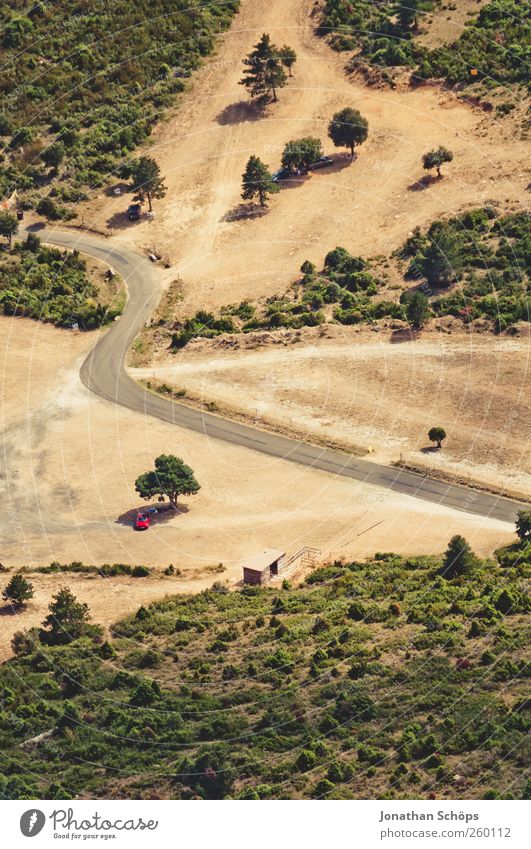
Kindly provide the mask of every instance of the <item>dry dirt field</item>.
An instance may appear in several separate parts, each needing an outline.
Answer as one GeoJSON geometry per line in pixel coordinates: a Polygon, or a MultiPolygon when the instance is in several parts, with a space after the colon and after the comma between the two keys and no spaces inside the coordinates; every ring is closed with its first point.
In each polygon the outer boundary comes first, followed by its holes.
{"type": "MultiPolygon", "coordinates": [[[[168,186],[167,198],[156,203],[156,220],[129,226],[124,220],[125,198],[101,196],[85,206],[82,220],[141,250],[154,247],[172,259],[166,281],[182,278],[182,314],[283,291],[306,258],[320,265],[326,252],[337,244],[366,256],[393,251],[416,225],[425,226],[435,217],[492,200],[514,207],[522,202],[527,182],[524,143],[490,116],[459,103],[452,93],[428,87],[411,92],[362,87],[344,76],[344,59],[314,37],[309,0],[242,0],[242,10],[214,56],[196,76],[184,101],[157,130],[147,151],[158,159],[168,186]],[[247,220],[230,220],[239,202],[241,175],[250,154],[257,154],[275,168],[287,139],[314,133],[326,140],[326,126],[335,109],[352,104],[368,117],[371,135],[354,163],[339,155],[335,167],[275,196],[268,215],[247,220]],[[243,57],[265,30],[278,43],[290,43],[299,54],[294,77],[262,117],[253,111],[239,82],[243,57]],[[452,148],[455,157],[444,180],[422,192],[407,189],[421,176],[420,156],[438,143],[452,148]]],[[[0,634],[5,651],[13,631],[39,622],[52,592],[64,582],[90,604],[94,619],[107,625],[146,599],[240,577],[239,560],[269,545],[293,551],[306,544],[319,548],[325,556],[362,556],[381,550],[422,553],[441,552],[452,533],[464,533],[478,553],[485,554],[513,538],[510,526],[434,506],[229,446],[113,406],[89,394],[78,381],[79,364],[97,336],[75,335],[27,321],[2,318],[0,322],[4,449],[0,468],[2,561],[8,567],[40,565],[60,561],[143,563],[160,569],[172,563],[184,570],[180,578],[108,579],[70,575],[32,576],[37,597],[20,616],[0,615],[0,634]],[[180,454],[193,468],[203,488],[195,498],[183,501],[182,513],[142,534],[133,532],[127,516],[138,504],[133,481],[162,452],[180,454]]],[[[199,393],[206,387],[224,401],[259,404],[258,418],[271,415],[272,396],[281,415],[301,417],[306,427],[373,443],[380,459],[419,451],[428,420],[446,414],[450,433],[447,452],[456,463],[493,464],[496,439],[502,439],[508,465],[516,461],[524,431],[518,416],[507,426],[510,404],[524,413],[525,340],[510,346],[491,337],[472,341],[452,336],[446,340],[423,338],[419,347],[395,348],[364,339],[357,354],[344,329],[321,341],[310,337],[302,344],[215,355],[211,367],[205,365],[212,352],[192,349],[175,362],[199,393]],[[298,384],[290,385],[288,352],[296,355],[298,384]],[[483,454],[470,446],[477,426],[483,454]],[[339,373],[346,369],[351,377],[348,390],[339,373]],[[488,400],[482,399],[481,382],[488,381],[488,400]],[[502,394],[502,381],[507,381],[509,400],[502,394]],[[251,365],[257,380],[248,379],[251,365]]]]}
{"type": "Polygon", "coordinates": [[[125,219],[126,197],[98,197],[83,212],[85,222],[143,249],[154,248],[171,258],[173,266],[167,273],[168,280],[183,278],[183,314],[282,291],[297,276],[301,263],[308,258],[320,267],[326,253],[338,243],[363,256],[391,253],[417,224],[422,227],[438,216],[491,201],[513,206],[525,201],[529,174],[526,145],[511,123],[459,102],[454,93],[432,86],[408,90],[368,87],[344,74],[347,55],[334,52],[313,34],[317,19],[310,16],[314,3],[307,0],[242,0],[241,11],[214,56],[194,78],[187,98],[153,133],[147,152],[158,160],[168,188],[167,197],[155,203],[155,221],[130,224],[125,219]],[[300,184],[285,188],[271,199],[269,214],[251,219],[229,220],[240,204],[241,177],[250,154],[259,155],[273,170],[278,167],[285,141],[307,135],[319,135],[326,153],[336,152],[327,136],[327,125],[335,110],[353,105],[369,120],[369,137],[353,163],[338,152],[335,167],[312,174],[300,184]],[[260,112],[252,108],[244,88],[238,84],[242,73],[242,60],[264,31],[269,33],[275,43],[293,45],[298,55],[293,77],[279,95],[279,101],[260,112]],[[439,143],[451,148],[455,159],[446,169],[447,177],[423,191],[410,190],[422,175],[421,155],[439,143]]]}
{"type": "Polygon", "coordinates": [[[239,413],[265,427],[298,431],[311,441],[325,441],[371,452],[371,459],[386,464],[400,459],[415,466],[432,467],[494,488],[528,497],[531,492],[531,461],[528,450],[531,437],[531,340],[528,334],[517,339],[465,333],[460,321],[444,320],[445,333],[432,328],[413,341],[394,343],[390,329],[328,325],[318,328],[196,340],[177,353],[162,352],[150,368],[130,369],[136,378],[152,379],[186,392],[190,401],[216,404],[218,410],[233,416],[239,413]],[[433,451],[426,434],[434,424],[442,424],[448,435],[443,452],[433,451]]]}

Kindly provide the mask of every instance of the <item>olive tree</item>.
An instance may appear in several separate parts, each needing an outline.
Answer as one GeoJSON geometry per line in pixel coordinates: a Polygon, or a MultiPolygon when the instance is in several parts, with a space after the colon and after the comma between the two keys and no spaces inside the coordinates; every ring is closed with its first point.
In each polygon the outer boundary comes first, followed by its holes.
{"type": "Polygon", "coordinates": [[[359,111],[349,107],[335,113],[329,125],[328,134],[336,147],[345,147],[349,148],[353,158],[355,146],[362,144],[368,138],[368,121],[361,115],[359,111]]]}
{"type": "Polygon", "coordinates": [[[442,441],[446,438],[446,434],[445,430],[441,427],[436,426],[431,428],[428,434],[428,436],[431,442],[437,443],[437,447],[439,450],[442,446],[442,441]]]}
{"type": "Polygon", "coordinates": [[[192,469],[181,459],[173,455],[161,455],[155,459],[155,469],[139,476],[135,482],[135,488],[141,498],[147,500],[157,497],[161,500],[167,497],[172,505],[176,506],[178,495],[194,495],[201,488],[194,476],[192,469]]]}
{"type": "Polygon", "coordinates": [[[441,169],[442,165],[446,162],[451,162],[453,159],[453,153],[443,146],[439,146],[439,147],[424,154],[422,158],[422,162],[424,170],[430,170],[436,167],[438,178],[442,178],[441,169]]]}

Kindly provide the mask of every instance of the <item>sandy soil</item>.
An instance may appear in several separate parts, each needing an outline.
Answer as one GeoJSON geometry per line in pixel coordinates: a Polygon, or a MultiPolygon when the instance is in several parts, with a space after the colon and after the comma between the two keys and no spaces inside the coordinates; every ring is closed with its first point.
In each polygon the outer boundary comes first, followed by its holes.
{"type": "Polygon", "coordinates": [[[202,588],[217,580],[238,581],[241,577],[240,560],[267,547],[282,547],[292,554],[305,544],[320,549],[323,557],[368,555],[377,550],[432,553],[442,551],[452,533],[463,533],[483,555],[513,538],[510,526],[446,509],[436,510],[433,505],[224,444],[118,408],[88,393],[78,380],[79,363],[96,337],[69,333],[26,320],[0,318],[3,453],[0,468],[2,563],[8,567],[48,565],[52,561],[94,564],[121,562],[165,568],[170,562],[185,571],[181,578],[166,577],[103,579],[70,574],[31,577],[37,590],[36,600],[20,615],[0,615],[0,636],[5,642],[15,630],[39,623],[51,595],[65,583],[90,605],[95,620],[107,624],[146,600],[169,592],[202,588]],[[134,490],[135,476],[151,467],[154,457],[163,452],[179,454],[193,467],[203,488],[195,498],[183,499],[183,512],[141,534],[131,529],[131,513],[140,504],[134,490]],[[225,571],[214,571],[222,563],[225,571]]]}
{"type": "Polygon", "coordinates": [[[158,160],[168,187],[167,197],[155,204],[156,220],[129,226],[124,220],[125,198],[96,198],[83,218],[142,248],[155,247],[175,263],[168,275],[174,278],[176,269],[183,279],[183,313],[280,291],[294,279],[304,258],[320,264],[327,251],[339,242],[353,252],[367,255],[391,252],[415,225],[425,226],[437,216],[490,200],[515,201],[523,196],[528,181],[524,143],[510,133],[502,146],[498,143],[508,125],[458,102],[454,94],[430,86],[407,92],[370,88],[347,78],[344,71],[346,56],[332,52],[313,32],[316,20],[309,15],[314,4],[304,0],[271,0],[267,4],[246,0],[214,58],[197,74],[185,102],[155,132],[147,151],[158,160]],[[369,121],[370,135],[354,163],[339,154],[335,168],[315,173],[272,199],[268,215],[248,220],[227,221],[240,202],[241,176],[250,154],[257,154],[274,169],[278,166],[285,141],[307,134],[320,135],[327,153],[335,151],[327,137],[327,125],[335,110],[347,105],[356,106],[369,121]],[[242,59],[264,30],[279,44],[290,43],[299,54],[293,78],[263,114],[253,111],[243,87],[239,86],[242,59]],[[454,152],[454,161],[447,169],[447,177],[423,192],[409,189],[423,174],[419,158],[429,148],[443,143],[454,152]]]}
{"type": "Polygon", "coordinates": [[[356,449],[371,450],[371,460],[388,463],[401,459],[410,464],[428,466],[528,497],[531,492],[531,462],[528,451],[531,434],[530,372],[531,368],[531,337],[514,339],[466,333],[457,329],[460,323],[455,321],[451,332],[426,331],[417,340],[394,345],[390,329],[371,330],[330,325],[321,328],[195,341],[177,354],[167,354],[148,368],[130,370],[135,377],[155,379],[187,392],[191,398],[216,403],[219,409],[242,413],[265,426],[293,428],[315,441],[329,440],[356,449]],[[431,451],[427,433],[434,424],[441,424],[449,435],[442,452],[431,451]]]}

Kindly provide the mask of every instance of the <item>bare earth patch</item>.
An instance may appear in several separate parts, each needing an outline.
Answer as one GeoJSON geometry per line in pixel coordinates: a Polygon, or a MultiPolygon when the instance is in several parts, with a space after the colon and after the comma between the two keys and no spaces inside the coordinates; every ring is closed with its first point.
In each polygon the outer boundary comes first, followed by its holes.
{"type": "Polygon", "coordinates": [[[489,485],[528,495],[531,491],[531,464],[527,449],[530,437],[531,407],[528,389],[531,364],[531,341],[528,335],[517,339],[465,333],[457,320],[448,332],[426,331],[415,341],[394,344],[392,332],[329,325],[323,328],[221,337],[216,340],[197,340],[179,353],[167,353],[149,368],[131,370],[134,376],[157,379],[197,399],[215,403],[218,410],[241,413],[265,427],[283,427],[301,432],[318,443],[328,440],[351,448],[369,450],[374,461],[388,463],[401,459],[410,464],[444,470],[489,485]],[[426,434],[433,425],[442,425],[449,435],[443,451],[433,451],[426,434]]]}

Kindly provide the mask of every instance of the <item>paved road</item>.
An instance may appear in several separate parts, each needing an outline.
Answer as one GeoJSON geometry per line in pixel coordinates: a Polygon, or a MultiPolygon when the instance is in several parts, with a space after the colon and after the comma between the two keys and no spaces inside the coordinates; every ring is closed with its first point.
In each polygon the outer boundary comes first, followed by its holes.
{"type": "Polygon", "coordinates": [[[81,367],[80,376],[83,383],[92,391],[104,398],[127,408],[221,440],[269,455],[361,481],[374,486],[405,494],[447,507],[512,523],[517,510],[524,506],[510,499],[428,478],[418,474],[356,458],[338,451],[319,447],[193,409],[147,392],[126,373],[124,364],[127,351],[139,330],[157,306],[161,293],[160,280],[149,260],[128,249],[82,232],[29,228],[37,232],[42,239],[59,246],[78,249],[110,264],[127,282],[129,297],[123,316],[101,337],[81,367]]]}

